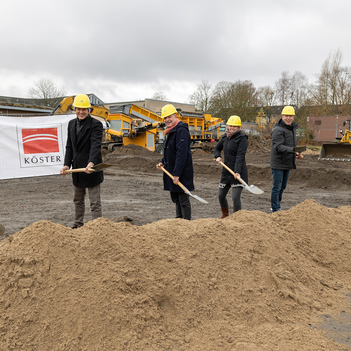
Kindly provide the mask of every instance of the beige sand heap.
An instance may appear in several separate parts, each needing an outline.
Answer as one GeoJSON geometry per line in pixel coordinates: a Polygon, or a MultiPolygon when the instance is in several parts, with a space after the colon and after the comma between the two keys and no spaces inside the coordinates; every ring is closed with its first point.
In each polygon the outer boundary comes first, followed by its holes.
{"type": "Polygon", "coordinates": [[[351,206],[333,209],[321,206],[313,200],[308,200],[289,210],[270,214],[255,211],[241,211],[223,220],[201,219],[190,221],[175,219],[164,220],[139,227],[126,223],[114,223],[106,219],[97,219],[75,230],[47,221],[37,222],[8,238],[0,242],[0,350],[211,350],[344,350],[343,346],[323,337],[323,332],[310,326],[316,322],[315,315],[344,308],[346,302],[343,292],[351,291],[351,230],[349,225],[351,206]]]}

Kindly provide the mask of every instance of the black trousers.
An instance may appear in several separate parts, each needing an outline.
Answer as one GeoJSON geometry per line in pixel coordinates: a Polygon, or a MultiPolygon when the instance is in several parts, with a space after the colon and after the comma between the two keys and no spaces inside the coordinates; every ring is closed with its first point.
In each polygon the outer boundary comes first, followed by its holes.
{"type": "Polygon", "coordinates": [[[185,193],[182,193],[170,192],[171,197],[172,201],[176,204],[176,218],[181,218],[189,220],[191,220],[191,206],[190,202],[189,195],[185,193]]]}

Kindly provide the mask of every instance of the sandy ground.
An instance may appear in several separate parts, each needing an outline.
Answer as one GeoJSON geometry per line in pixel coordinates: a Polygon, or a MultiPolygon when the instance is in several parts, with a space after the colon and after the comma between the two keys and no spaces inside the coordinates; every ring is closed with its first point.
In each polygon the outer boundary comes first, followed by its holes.
{"type": "MultiPolygon", "coordinates": [[[[168,192],[163,190],[162,175],[154,166],[160,161],[160,156],[144,149],[127,147],[106,155],[104,162],[115,164],[118,166],[105,170],[105,180],[102,184],[102,197],[103,217],[112,220],[127,220],[136,225],[140,225],[174,217],[175,209],[168,192]]],[[[70,227],[74,220],[73,191],[71,176],[53,176],[4,180],[0,181],[2,200],[0,215],[0,222],[5,228],[5,235],[0,238],[10,235],[40,220],[48,220],[70,227]]],[[[306,153],[304,160],[297,161],[297,170],[292,170],[287,188],[283,195],[282,210],[286,210],[308,199],[314,199],[323,206],[334,208],[351,205],[351,191],[350,187],[351,171],[351,162],[318,161],[318,153],[306,153]]],[[[221,168],[213,159],[213,155],[198,149],[193,155],[195,178],[195,194],[207,200],[209,204],[204,204],[192,198],[192,219],[215,218],[221,214],[217,196],[217,192],[221,168]]],[[[247,163],[249,171],[249,184],[254,184],[265,192],[261,195],[255,195],[244,189],[242,193],[242,208],[248,210],[258,210],[270,214],[270,195],[272,180],[269,164],[269,151],[264,149],[247,154],[247,163]]],[[[87,202],[86,221],[91,219],[87,202]]],[[[229,205],[231,214],[232,204],[228,194],[229,205]]]]}
{"type": "Polygon", "coordinates": [[[223,221],[215,220],[220,214],[217,192],[221,169],[213,160],[212,148],[194,151],[195,194],[207,200],[208,205],[192,199],[193,222],[172,219],[176,211],[168,193],[163,190],[162,173],[155,168],[161,156],[135,147],[125,147],[105,155],[104,162],[117,165],[106,170],[102,190],[103,219],[91,222],[87,203],[86,223],[80,230],[70,230],[74,214],[72,181],[70,175],[0,180],[1,193],[0,222],[6,229],[0,240],[0,332],[1,350],[74,350],[298,350],[351,350],[351,321],[350,296],[351,288],[349,259],[351,236],[348,223],[351,201],[351,162],[318,161],[318,154],[309,151],[292,172],[282,203],[283,211],[274,215],[270,214],[271,173],[269,167],[269,151],[266,145],[251,145],[247,157],[250,182],[265,192],[257,196],[244,189],[242,195],[243,210],[223,221]],[[71,308],[77,318],[68,313],[71,308]]]}

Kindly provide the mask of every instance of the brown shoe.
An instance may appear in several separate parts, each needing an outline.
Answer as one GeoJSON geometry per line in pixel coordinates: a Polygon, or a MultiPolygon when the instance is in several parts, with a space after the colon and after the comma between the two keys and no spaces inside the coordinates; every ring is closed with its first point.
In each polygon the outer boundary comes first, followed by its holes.
{"type": "Polygon", "coordinates": [[[217,219],[222,219],[229,216],[229,209],[228,207],[226,208],[221,208],[222,211],[222,215],[217,219]]]}

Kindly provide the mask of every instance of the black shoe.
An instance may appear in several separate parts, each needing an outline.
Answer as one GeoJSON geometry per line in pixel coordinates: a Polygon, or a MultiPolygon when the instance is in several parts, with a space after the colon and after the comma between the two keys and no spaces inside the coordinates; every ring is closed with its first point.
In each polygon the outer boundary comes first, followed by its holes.
{"type": "Polygon", "coordinates": [[[75,224],[70,228],[75,229],[79,228],[79,226],[75,224]]]}

